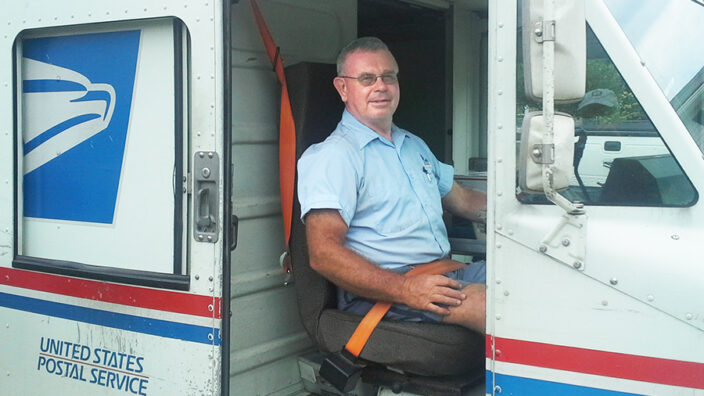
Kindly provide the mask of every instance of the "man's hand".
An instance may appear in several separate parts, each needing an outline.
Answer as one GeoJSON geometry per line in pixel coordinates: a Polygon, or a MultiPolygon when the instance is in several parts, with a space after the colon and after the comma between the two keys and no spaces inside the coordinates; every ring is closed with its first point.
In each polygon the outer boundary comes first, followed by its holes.
{"type": "Polygon", "coordinates": [[[403,290],[404,297],[402,297],[403,302],[410,307],[424,310],[441,315],[446,315],[450,314],[450,310],[444,306],[459,306],[466,297],[466,295],[460,291],[461,284],[458,282],[443,275],[416,275],[404,277],[403,290]]]}

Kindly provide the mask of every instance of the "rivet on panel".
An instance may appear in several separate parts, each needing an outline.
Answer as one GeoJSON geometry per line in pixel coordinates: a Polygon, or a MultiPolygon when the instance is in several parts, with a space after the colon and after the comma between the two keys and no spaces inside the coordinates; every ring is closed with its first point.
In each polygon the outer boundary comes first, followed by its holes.
{"type": "Polygon", "coordinates": [[[693,318],[694,317],[692,313],[686,313],[685,318],[688,320],[692,320],[693,318]]]}
{"type": "Polygon", "coordinates": [[[498,394],[502,393],[502,388],[498,385],[497,384],[494,388],[494,392],[498,394]]]}
{"type": "Polygon", "coordinates": [[[497,127],[497,129],[501,130],[502,128],[503,130],[503,125],[502,124],[498,124],[497,127]]]}
{"type": "Polygon", "coordinates": [[[214,337],[212,333],[210,333],[208,334],[208,338],[211,342],[214,338],[214,337]]]}
{"type": "Polygon", "coordinates": [[[570,244],[571,243],[569,239],[567,238],[566,238],[562,240],[561,243],[564,247],[568,247],[570,244]]]}
{"type": "Polygon", "coordinates": [[[500,249],[502,247],[501,243],[497,243],[496,246],[497,249],[500,249]]]}
{"type": "Polygon", "coordinates": [[[496,228],[497,230],[501,230],[503,228],[501,224],[497,224],[496,228]]]}
{"type": "Polygon", "coordinates": [[[510,230],[507,230],[507,234],[510,236],[511,236],[515,233],[514,232],[512,229],[508,229],[510,230]]]}
{"type": "Polygon", "coordinates": [[[672,236],[671,234],[671,239],[675,240],[679,240],[680,238],[681,237],[677,234],[673,234],[672,236]]]}
{"type": "Polygon", "coordinates": [[[208,280],[212,282],[213,280],[213,276],[209,276],[208,280]]]}
{"type": "Polygon", "coordinates": [[[608,306],[608,301],[606,300],[602,300],[601,304],[604,306],[608,306]]]}
{"type": "Polygon", "coordinates": [[[548,249],[546,245],[542,245],[539,247],[539,251],[542,253],[546,253],[548,249]]]}
{"type": "Polygon", "coordinates": [[[503,159],[501,158],[497,158],[497,163],[502,163],[503,161],[503,159]]]}
{"type": "Polygon", "coordinates": [[[499,28],[503,28],[504,26],[503,22],[499,22],[498,25],[499,28]]]}
{"type": "Polygon", "coordinates": [[[503,195],[501,191],[498,191],[497,194],[497,196],[501,197],[503,195]]]}
{"type": "Polygon", "coordinates": [[[502,283],[501,279],[497,279],[496,282],[496,284],[501,284],[502,283]]]}
{"type": "Polygon", "coordinates": [[[576,261],[573,263],[573,267],[576,269],[580,269],[582,267],[582,263],[580,261],[576,261]]]}
{"type": "Polygon", "coordinates": [[[500,314],[496,314],[496,320],[500,320],[502,319],[502,315],[500,314]]]}
{"type": "Polygon", "coordinates": [[[500,97],[503,93],[503,90],[498,90],[497,93],[500,97]]]}
{"type": "Polygon", "coordinates": [[[503,57],[501,56],[500,56],[497,58],[498,62],[502,62],[503,61],[503,57]]]}
{"type": "Polygon", "coordinates": [[[618,280],[615,278],[611,278],[609,282],[610,282],[610,284],[615,286],[616,285],[618,284],[618,280]]]}
{"type": "Polygon", "coordinates": [[[506,290],[503,292],[504,296],[509,296],[510,294],[510,292],[506,290]]]}
{"type": "Polygon", "coordinates": [[[213,308],[214,309],[212,304],[209,304],[208,306],[208,310],[211,312],[213,312],[213,308]]]}
{"type": "Polygon", "coordinates": [[[196,280],[199,280],[200,277],[199,274],[195,274],[194,277],[196,280]]]}
{"type": "Polygon", "coordinates": [[[654,296],[652,295],[648,295],[647,297],[647,301],[649,302],[653,302],[654,300],[654,296]]]}

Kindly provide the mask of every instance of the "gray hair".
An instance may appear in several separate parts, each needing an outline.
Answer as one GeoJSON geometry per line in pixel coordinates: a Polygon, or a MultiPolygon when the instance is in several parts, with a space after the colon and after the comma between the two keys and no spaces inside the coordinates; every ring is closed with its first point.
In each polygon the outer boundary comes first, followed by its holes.
{"type": "Polygon", "coordinates": [[[367,52],[386,51],[391,54],[390,50],[385,43],[376,37],[362,37],[354,40],[342,48],[337,58],[337,74],[341,75],[348,55],[358,51],[367,52]]]}

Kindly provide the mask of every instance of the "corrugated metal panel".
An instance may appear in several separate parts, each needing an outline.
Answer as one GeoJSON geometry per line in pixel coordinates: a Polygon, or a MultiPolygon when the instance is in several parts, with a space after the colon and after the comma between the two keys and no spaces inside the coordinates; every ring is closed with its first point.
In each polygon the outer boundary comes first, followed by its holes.
{"type": "MultiPolygon", "coordinates": [[[[299,323],[294,286],[283,286],[284,276],[279,264],[279,256],[285,250],[279,191],[278,157],[279,85],[264,52],[262,43],[252,18],[249,2],[234,4],[232,17],[233,145],[234,181],[233,186],[233,213],[240,217],[238,245],[232,256],[231,383],[231,394],[290,394],[302,389],[297,363],[297,355],[313,346],[299,323]]],[[[338,49],[356,35],[356,0],[316,1],[271,0],[260,4],[271,31],[280,46],[286,65],[295,60],[334,62],[338,49]]]]}

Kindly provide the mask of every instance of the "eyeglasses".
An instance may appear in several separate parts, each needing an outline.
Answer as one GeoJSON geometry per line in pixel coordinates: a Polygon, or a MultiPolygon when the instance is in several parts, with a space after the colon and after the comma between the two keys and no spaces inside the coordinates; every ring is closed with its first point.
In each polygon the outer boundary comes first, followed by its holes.
{"type": "Polygon", "coordinates": [[[337,76],[337,77],[357,80],[362,86],[371,86],[377,82],[377,78],[381,78],[382,82],[389,85],[398,83],[398,74],[380,74],[382,75],[366,74],[366,73],[357,77],[347,76],[337,76]]]}

